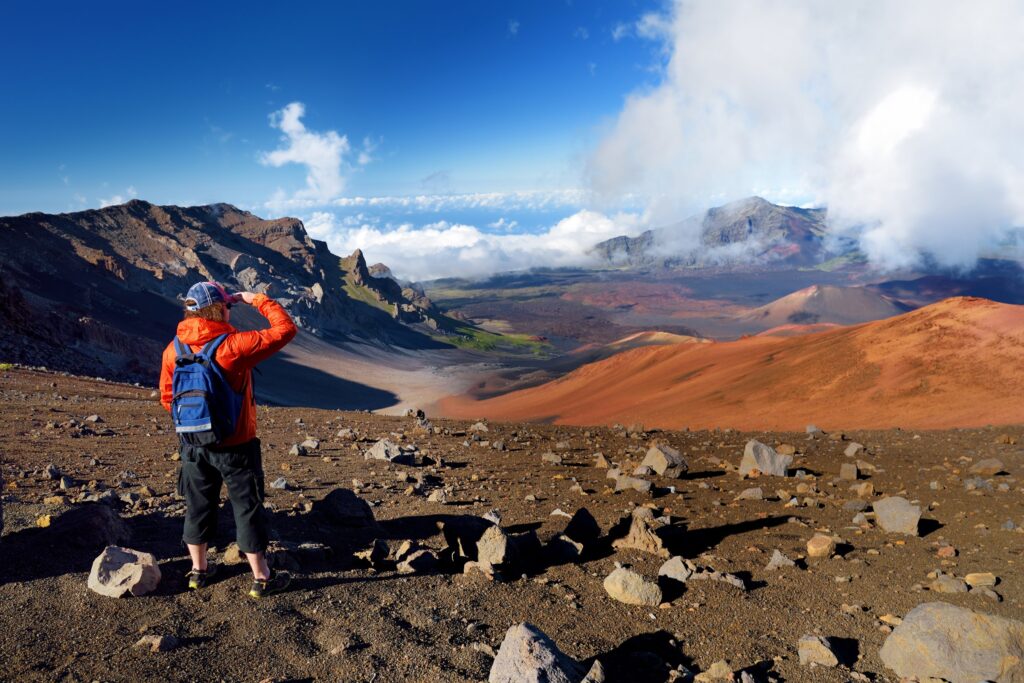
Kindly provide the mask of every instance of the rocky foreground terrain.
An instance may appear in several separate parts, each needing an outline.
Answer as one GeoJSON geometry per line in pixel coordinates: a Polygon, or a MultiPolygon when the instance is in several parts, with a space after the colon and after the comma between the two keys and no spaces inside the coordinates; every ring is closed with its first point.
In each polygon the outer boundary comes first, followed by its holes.
{"type": "MultiPolygon", "coordinates": [[[[196,593],[183,589],[188,562],[180,542],[182,503],[175,493],[178,462],[168,420],[150,389],[18,368],[0,370],[0,448],[6,528],[0,546],[0,679],[18,681],[263,680],[399,681],[663,681],[897,681],[903,676],[964,681],[1021,681],[1024,632],[1022,613],[1024,524],[1022,427],[935,431],[762,432],[645,430],[641,425],[593,428],[469,422],[292,408],[260,408],[268,507],[276,532],[272,560],[297,577],[290,592],[257,602],[244,596],[250,581],[242,564],[227,564],[216,584],[196,593]],[[160,576],[150,565],[124,584],[137,595],[109,598],[110,579],[89,581],[94,561],[108,544],[152,554],[160,576]]],[[[224,510],[216,560],[236,562],[229,511],[224,510]]]]}

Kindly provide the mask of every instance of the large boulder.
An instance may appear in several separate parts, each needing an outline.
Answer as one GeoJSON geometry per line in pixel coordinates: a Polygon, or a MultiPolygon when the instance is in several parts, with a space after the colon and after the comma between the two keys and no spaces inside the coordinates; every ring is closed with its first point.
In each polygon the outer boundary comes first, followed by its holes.
{"type": "Polygon", "coordinates": [[[87,584],[89,589],[102,595],[117,598],[127,595],[140,596],[153,591],[160,582],[161,573],[155,557],[151,554],[117,546],[109,546],[94,560],[87,584]]]}
{"type": "Polygon", "coordinates": [[[322,500],[315,503],[314,508],[331,522],[337,525],[347,527],[376,527],[376,522],[369,504],[349,489],[339,488],[327,494],[322,500]]]}
{"type": "Polygon", "coordinates": [[[658,606],[662,600],[662,590],[656,583],[647,580],[642,576],[629,568],[619,567],[606,577],[603,585],[607,593],[614,599],[627,604],[653,606],[658,606]]]}
{"type": "Polygon", "coordinates": [[[921,515],[921,507],[912,504],[904,498],[896,496],[884,498],[874,503],[873,508],[879,528],[891,533],[899,533],[916,536],[918,532],[918,525],[921,515]]]}
{"type": "Polygon", "coordinates": [[[665,444],[657,444],[650,447],[640,466],[650,467],[658,476],[680,477],[688,471],[688,465],[681,455],[679,451],[665,444]]]}
{"type": "Polygon", "coordinates": [[[488,678],[488,683],[580,683],[587,671],[577,662],[562,652],[552,640],[533,625],[523,622],[509,628],[494,660],[488,678]]]}
{"type": "Polygon", "coordinates": [[[997,683],[1019,683],[1024,681],[1024,622],[983,614],[943,602],[923,603],[909,612],[887,638],[880,651],[881,661],[899,676],[944,679],[953,683],[976,683],[980,681],[993,681],[997,683]]]}
{"type": "Polygon", "coordinates": [[[793,460],[793,456],[780,454],[770,447],[752,438],[746,444],[743,457],[739,466],[739,474],[744,477],[758,475],[756,474],[785,477],[788,469],[793,460]]]}

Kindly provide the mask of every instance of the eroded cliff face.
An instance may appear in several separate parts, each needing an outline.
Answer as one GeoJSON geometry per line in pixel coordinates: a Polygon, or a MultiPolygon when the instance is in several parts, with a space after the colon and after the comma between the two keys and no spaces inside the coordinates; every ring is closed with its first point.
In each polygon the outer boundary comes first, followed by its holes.
{"type": "Polygon", "coordinates": [[[416,346],[436,343],[427,335],[445,328],[446,318],[428,299],[412,289],[405,290],[393,280],[370,277],[360,251],[343,259],[331,253],[325,243],[310,238],[300,220],[290,218],[266,220],[227,204],[192,207],[157,206],[138,200],[98,210],[53,215],[37,213],[0,219],[0,318],[7,323],[0,335],[1,360],[12,360],[134,378],[133,368],[147,368],[155,348],[158,353],[180,315],[179,299],[195,281],[216,280],[233,289],[263,292],[283,303],[301,328],[332,341],[353,340],[382,345],[416,346]]]}

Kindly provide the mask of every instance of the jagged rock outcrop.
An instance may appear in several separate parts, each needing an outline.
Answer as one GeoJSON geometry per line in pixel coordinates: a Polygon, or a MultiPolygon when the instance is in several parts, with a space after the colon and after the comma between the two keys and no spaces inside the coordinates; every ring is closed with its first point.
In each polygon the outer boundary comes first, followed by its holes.
{"type": "MultiPolygon", "coordinates": [[[[297,218],[266,220],[227,204],[191,207],[161,206],[135,200],[102,209],[55,215],[39,213],[0,218],[0,323],[0,349],[4,359],[123,379],[152,381],[152,359],[159,355],[180,312],[178,298],[196,281],[215,279],[233,289],[265,292],[285,306],[301,328],[330,340],[353,340],[385,345],[436,344],[427,336],[445,327],[447,319],[423,293],[388,278],[371,278],[360,251],[343,260],[331,253],[324,241],[312,239],[297,218]]],[[[246,324],[244,313],[232,322],[246,324]]]]}

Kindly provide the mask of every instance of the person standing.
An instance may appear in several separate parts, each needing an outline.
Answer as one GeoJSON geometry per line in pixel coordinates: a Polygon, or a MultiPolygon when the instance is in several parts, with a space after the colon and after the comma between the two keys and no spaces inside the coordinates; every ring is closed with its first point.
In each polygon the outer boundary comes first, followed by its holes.
{"type": "Polygon", "coordinates": [[[193,564],[187,575],[190,590],[205,587],[216,573],[216,566],[208,562],[208,545],[215,537],[221,487],[225,484],[233,511],[239,549],[245,554],[254,577],[249,596],[257,598],[286,589],[291,580],[287,572],[270,571],[266,558],[268,535],[264,507],[264,479],[260,443],[256,435],[256,412],[252,376],[253,368],[279,351],[296,336],[296,326],[282,306],[264,294],[248,292],[230,294],[217,282],[203,282],[193,285],[186,294],[183,319],[178,324],[176,337],[163,352],[160,377],[161,404],[172,414],[179,437],[180,455],[179,493],[185,498],[186,508],[183,537],[193,564]],[[270,323],[270,328],[256,331],[238,331],[229,322],[231,306],[240,303],[254,306],[270,323]]]}

